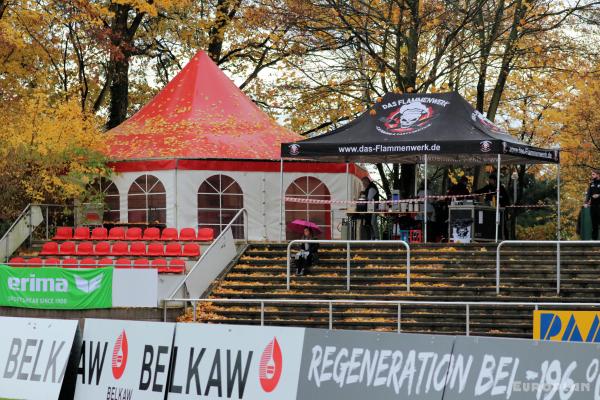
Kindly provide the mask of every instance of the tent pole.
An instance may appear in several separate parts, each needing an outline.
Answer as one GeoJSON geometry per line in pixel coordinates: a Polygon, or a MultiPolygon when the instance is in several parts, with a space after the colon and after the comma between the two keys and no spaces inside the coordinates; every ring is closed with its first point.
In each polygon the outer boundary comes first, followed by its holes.
{"type": "Polygon", "coordinates": [[[284,197],[283,186],[283,158],[281,158],[280,165],[280,229],[279,240],[283,242],[283,235],[284,213],[283,208],[284,206],[284,202],[283,195],[284,197]]]}
{"type": "Polygon", "coordinates": [[[347,205],[349,204],[350,196],[350,191],[349,187],[350,183],[349,170],[349,164],[347,160],[346,163],[346,197],[347,205]]]}
{"type": "Polygon", "coordinates": [[[501,156],[502,155],[498,154],[497,160],[496,183],[497,181],[496,194],[496,221],[495,240],[496,244],[498,241],[499,234],[500,214],[499,210],[500,206],[500,182],[501,156]]]}
{"type": "Polygon", "coordinates": [[[423,231],[424,236],[423,239],[424,243],[427,243],[427,206],[428,200],[427,202],[428,192],[428,156],[426,153],[424,156],[424,191],[425,195],[424,204],[424,213],[423,217],[424,225],[424,233],[423,231]]]}
{"type": "Polygon", "coordinates": [[[178,163],[179,159],[176,159],[175,170],[175,202],[174,206],[175,214],[175,227],[179,230],[180,228],[178,222],[178,209],[179,211],[178,203],[178,199],[179,195],[178,190],[178,163]]]}
{"type": "Polygon", "coordinates": [[[414,191],[413,196],[416,197],[417,197],[418,189],[418,170],[420,169],[420,165],[418,164],[416,164],[414,170],[414,191]]]}
{"type": "Polygon", "coordinates": [[[560,188],[561,180],[561,167],[559,162],[557,165],[557,240],[560,241],[561,239],[560,228],[561,230],[561,196],[560,198],[561,192],[560,188]]]}

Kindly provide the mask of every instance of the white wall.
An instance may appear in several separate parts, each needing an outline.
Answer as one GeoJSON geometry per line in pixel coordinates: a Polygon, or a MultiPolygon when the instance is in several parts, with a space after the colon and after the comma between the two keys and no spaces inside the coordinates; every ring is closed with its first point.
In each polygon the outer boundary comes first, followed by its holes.
{"type": "MultiPolygon", "coordinates": [[[[147,172],[161,180],[167,192],[167,226],[176,228],[197,227],[197,192],[201,183],[209,177],[216,174],[223,174],[231,177],[239,184],[244,194],[244,207],[248,210],[249,222],[249,240],[266,240],[275,241],[280,240],[280,197],[281,189],[279,172],[253,172],[204,170],[200,171],[178,170],[147,172]],[[175,197],[175,186],[178,192],[175,197]]],[[[283,186],[284,195],[286,189],[295,179],[305,176],[312,176],[322,181],[328,187],[333,200],[346,200],[347,195],[346,178],[345,173],[284,173],[283,186]]],[[[115,175],[114,181],[119,190],[121,202],[121,222],[127,222],[127,194],[132,183],[146,172],[126,172],[115,175]]],[[[355,199],[360,187],[360,180],[351,174],[350,199],[355,199]]],[[[332,233],[335,238],[340,238],[340,233],[336,229],[342,214],[336,211],[332,225],[332,233]]],[[[345,204],[334,204],[331,208],[345,208],[345,204]]]]}

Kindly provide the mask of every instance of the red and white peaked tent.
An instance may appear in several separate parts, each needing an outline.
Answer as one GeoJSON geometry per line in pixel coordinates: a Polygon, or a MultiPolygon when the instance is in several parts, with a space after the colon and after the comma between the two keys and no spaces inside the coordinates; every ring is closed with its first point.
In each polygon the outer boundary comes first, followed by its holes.
{"type": "MultiPolygon", "coordinates": [[[[106,186],[107,203],[111,211],[109,215],[117,216],[120,222],[151,222],[158,221],[177,228],[208,226],[220,230],[242,206],[248,211],[249,239],[274,240],[283,239],[280,234],[281,210],[280,143],[296,141],[302,137],[278,124],[252,102],[218,67],[204,52],[198,52],[188,63],[153,99],[130,118],[107,133],[108,155],[116,172],[112,184],[106,186]]],[[[284,194],[315,199],[343,200],[350,197],[364,171],[352,164],[348,169],[354,178],[349,186],[341,177],[346,175],[346,163],[285,162],[283,189],[284,194]]],[[[285,207],[285,221],[298,218],[311,219],[324,227],[325,237],[335,236],[336,216],[332,215],[330,205],[316,204],[288,203],[285,207]]]]}

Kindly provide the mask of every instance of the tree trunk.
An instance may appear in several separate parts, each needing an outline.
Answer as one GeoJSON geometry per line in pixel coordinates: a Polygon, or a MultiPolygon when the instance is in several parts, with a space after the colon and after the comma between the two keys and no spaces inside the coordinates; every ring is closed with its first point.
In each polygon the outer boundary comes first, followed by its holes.
{"type": "Polygon", "coordinates": [[[107,129],[111,129],[117,126],[127,118],[128,104],[128,91],[129,83],[128,79],[129,69],[129,56],[124,56],[118,59],[111,58],[112,70],[112,78],[110,88],[110,100],[109,119],[107,125],[107,129]]]}
{"type": "Polygon", "coordinates": [[[514,57],[516,48],[515,47],[518,37],[518,28],[524,15],[526,9],[522,3],[522,0],[517,0],[515,8],[514,18],[512,24],[510,33],[504,51],[499,74],[488,109],[487,118],[493,121],[495,117],[511,68],[511,64],[514,57]]]}
{"type": "Polygon", "coordinates": [[[0,0],[0,19],[1,19],[8,6],[8,2],[5,0],[0,0]]]}
{"type": "Polygon", "coordinates": [[[219,0],[216,7],[216,14],[214,23],[209,30],[209,42],[207,52],[209,56],[215,63],[219,63],[221,56],[224,38],[225,28],[234,17],[240,5],[240,0],[219,0]]]}

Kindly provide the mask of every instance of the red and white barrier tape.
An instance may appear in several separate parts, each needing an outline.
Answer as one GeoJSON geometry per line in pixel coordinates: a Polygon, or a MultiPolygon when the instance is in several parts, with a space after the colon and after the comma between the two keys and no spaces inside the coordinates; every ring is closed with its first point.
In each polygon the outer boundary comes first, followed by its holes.
{"type": "Polygon", "coordinates": [[[421,202],[427,200],[461,199],[466,198],[470,198],[484,196],[490,194],[495,194],[495,192],[485,192],[487,193],[463,195],[442,195],[428,196],[416,198],[395,200],[382,200],[378,201],[356,200],[335,200],[315,199],[311,199],[303,197],[285,197],[286,202],[304,203],[313,204],[365,204],[370,202],[383,204],[394,203],[410,203],[421,202]]]}

